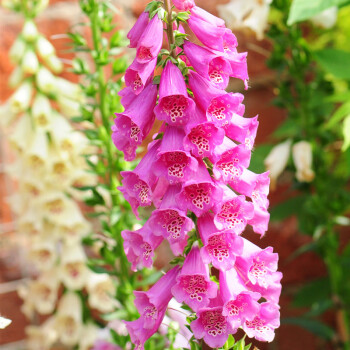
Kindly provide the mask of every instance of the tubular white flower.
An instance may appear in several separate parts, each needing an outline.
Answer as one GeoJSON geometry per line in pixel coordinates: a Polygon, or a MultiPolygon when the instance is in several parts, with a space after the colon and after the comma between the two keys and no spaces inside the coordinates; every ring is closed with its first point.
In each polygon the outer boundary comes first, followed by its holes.
{"type": "MultiPolygon", "coordinates": [[[[14,129],[9,137],[10,145],[14,148],[19,152],[23,152],[27,147],[28,149],[28,144],[31,144],[33,136],[34,135],[29,115],[25,114],[20,118],[16,124],[14,129]]],[[[18,175],[20,174],[16,174],[14,175],[18,175]]]]}
{"type": "Polygon", "coordinates": [[[25,52],[27,46],[26,44],[21,37],[18,37],[15,41],[11,47],[9,51],[9,56],[11,61],[15,63],[19,63],[22,59],[25,52]]]}
{"type": "Polygon", "coordinates": [[[338,15],[338,8],[335,6],[333,6],[312,17],[310,20],[313,24],[325,29],[329,29],[333,27],[336,23],[338,15]]]}
{"type": "Polygon", "coordinates": [[[52,346],[56,341],[58,337],[57,331],[54,329],[55,323],[55,317],[52,317],[47,320],[40,326],[34,326],[30,325],[25,329],[27,337],[26,344],[26,350],[51,350],[52,346]]]}
{"type": "Polygon", "coordinates": [[[27,50],[23,58],[21,65],[23,72],[30,75],[34,74],[38,71],[39,67],[39,62],[37,57],[33,51],[31,50],[27,50]]]}
{"type": "Polygon", "coordinates": [[[50,56],[55,54],[55,49],[53,45],[44,37],[40,35],[36,42],[35,47],[37,52],[41,58],[45,60],[46,59],[50,56]]]}
{"type": "Polygon", "coordinates": [[[36,125],[38,126],[46,129],[49,125],[52,113],[51,112],[51,105],[49,99],[45,96],[39,93],[37,93],[34,100],[32,107],[32,115],[34,119],[36,125]]]}
{"type": "Polygon", "coordinates": [[[45,132],[40,130],[35,130],[37,131],[33,134],[32,141],[25,155],[25,159],[24,160],[26,165],[32,170],[36,172],[42,172],[45,168],[47,164],[49,159],[48,154],[49,156],[49,149],[48,140],[47,136],[45,132]]]}
{"type": "Polygon", "coordinates": [[[17,66],[13,71],[10,76],[8,82],[10,87],[15,88],[20,85],[24,78],[23,70],[22,70],[21,66],[17,66]]]}
{"type": "Polygon", "coordinates": [[[270,171],[271,189],[273,189],[276,187],[276,183],[278,178],[284,170],[287,164],[290,154],[291,140],[289,139],[282,143],[281,143],[274,147],[272,149],[266,158],[264,162],[267,171],[270,171]]]}
{"type": "Polygon", "coordinates": [[[314,180],[315,174],[312,168],[312,148],[310,143],[306,141],[301,141],[295,144],[294,144],[292,149],[293,159],[297,171],[296,173],[296,177],[298,181],[303,182],[310,182],[314,180]]]}
{"type": "Polygon", "coordinates": [[[68,117],[76,117],[80,115],[80,103],[76,101],[70,99],[62,95],[57,95],[57,99],[61,112],[68,117]]]}
{"type": "Polygon", "coordinates": [[[26,20],[22,32],[23,39],[29,42],[32,42],[36,40],[38,36],[38,30],[35,24],[32,20],[26,20]]]}
{"type": "Polygon", "coordinates": [[[54,55],[53,55],[46,57],[45,60],[44,60],[47,65],[54,73],[58,74],[62,72],[63,68],[63,64],[61,60],[56,56],[54,55]]]}
{"type": "Polygon", "coordinates": [[[98,310],[103,313],[111,312],[115,309],[118,304],[114,297],[116,289],[116,287],[111,278],[108,274],[91,274],[89,280],[87,284],[88,298],[89,305],[93,308],[98,310]]]}
{"type": "Polygon", "coordinates": [[[57,312],[55,320],[55,329],[59,336],[59,340],[65,345],[69,346],[73,346],[79,342],[81,335],[83,327],[82,322],[82,306],[81,301],[77,294],[72,292],[68,292],[63,295],[59,303],[57,312]]]}
{"type": "Polygon", "coordinates": [[[57,228],[57,233],[59,237],[63,240],[66,245],[70,245],[79,244],[81,239],[88,234],[91,229],[91,226],[89,222],[84,219],[81,214],[82,219],[81,222],[73,223],[75,224],[67,223],[58,227],[57,228]]]}
{"type": "Polygon", "coordinates": [[[82,90],[80,86],[65,79],[61,78],[57,78],[57,92],[63,96],[76,101],[83,102],[84,100],[84,95],[82,90]]]}
{"type": "Polygon", "coordinates": [[[90,276],[90,272],[86,265],[86,261],[87,259],[82,247],[79,245],[66,246],[63,247],[61,255],[62,257],[60,269],[60,273],[61,279],[65,286],[72,290],[76,290],[84,288],[90,276]]]}
{"type": "Polygon", "coordinates": [[[33,86],[31,82],[25,80],[9,99],[11,111],[12,113],[17,114],[24,111],[29,108],[29,107],[33,93],[33,86]]]}
{"type": "Polygon", "coordinates": [[[48,94],[54,94],[56,90],[56,79],[52,73],[47,69],[44,67],[40,67],[36,75],[36,82],[40,90],[48,94]]]}
{"type": "Polygon", "coordinates": [[[12,323],[12,320],[8,319],[4,317],[0,316],[0,329],[4,329],[12,323]]]}
{"type": "Polygon", "coordinates": [[[233,28],[249,28],[255,32],[258,40],[263,40],[264,32],[267,26],[268,15],[270,10],[270,5],[273,0],[231,0],[230,2],[224,5],[218,6],[218,10],[221,17],[225,20],[228,27],[233,28]]]}
{"type": "Polygon", "coordinates": [[[0,126],[7,127],[13,122],[16,116],[17,115],[12,112],[11,107],[9,101],[8,101],[2,105],[0,105],[0,126]]]}
{"type": "Polygon", "coordinates": [[[99,327],[90,322],[91,323],[89,323],[83,327],[79,344],[79,350],[88,350],[92,348],[95,343],[96,340],[98,335],[99,327]]]}

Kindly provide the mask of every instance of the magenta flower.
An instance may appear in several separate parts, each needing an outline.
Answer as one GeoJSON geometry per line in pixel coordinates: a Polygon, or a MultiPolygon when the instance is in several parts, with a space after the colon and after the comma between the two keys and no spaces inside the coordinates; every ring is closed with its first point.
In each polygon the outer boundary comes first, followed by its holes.
{"type": "Polygon", "coordinates": [[[239,179],[243,172],[250,164],[251,153],[245,146],[241,145],[237,145],[232,141],[225,137],[223,142],[220,146],[216,147],[214,154],[211,158],[213,165],[213,172],[215,179],[220,180],[226,184],[239,179]]]}
{"type": "Polygon", "coordinates": [[[175,196],[178,201],[181,209],[185,211],[188,210],[193,211],[198,218],[200,216],[212,208],[216,203],[222,199],[222,190],[211,178],[205,165],[202,161],[198,161],[198,170],[192,175],[190,179],[183,184],[182,189],[180,193],[175,196]]]}
{"type": "Polygon", "coordinates": [[[154,234],[161,236],[169,241],[170,247],[175,255],[181,255],[187,244],[187,233],[194,228],[194,224],[191,219],[186,216],[186,212],[180,210],[175,199],[176,194],[181,190],[181,185],[170,186],[164,196],[159,208],[153,212],[148,222],[148,224],[154,234]]]}
{"type": "Polygon", "coordinates": [[[205,110],[208,120],[212,121],[219,127],[227,127],[231,122],[234,115],[238,115],[237,117],[244,114],[245,106],[241,103],[243,100],[243,95],[239,94],[228,93],[222,90],[215,88],[209,81],[192,71],[189,72],[189,85],[194,94],[196,101],[203,110],[205,110]]]}
{"type": "Polygon", "coordinates": [[[140,63],[145,63],[157,57],[161,49],[163,41],[163,23],[161,19],[156,15],[149,21],[149,22],[143,32],[143,33],[138,41],[137,45],[137,49],[136,58],[140,63]]]}
{"type": "Polygon", "coordinates": [[[185,150],[191,151],[196,157],[204,158],[205,157],[211,157],[216,147],[223,142],[225,133],[223,129],[218,127],[212,122],[207,122],[207,119],[204,113],[197,107],[190,121],[186,126],[187,133],[184,142],[184,146],[185,150]]]}
{"type": "Polygon", "coordinates": [[[208,265],[205,265],[201,257],[199,247],[194,245],[185,260],[182,268],[176,279],[176,283],[172,288],[172,293],[176,300],[181,303],[184,302],[195,311],[201,309],[209,304],[210,299],[215,298],[217,294],[217,287],[216,283],[211,281],[209,275],[209,270],[208,265]]]}
{"type": "Polygon", "coordinates": [[[224,200],[216,205],[213,210],[215,214],[214,218],[214,222],[216,226],[220,229],[228,229],[233,231],[235,235],[240,235],[244,230],[249,220],[253,218],[254,212],[254,207],[252,203],[245,200],[245,196],[238,196],[231,190],[227,189],[224,196],[224,200]]]}
{"type": "Polygon", "coordinates": [[[262,296],[258,293],[249,291],[235,270],[233,269],[227,271],[220,271],[220,295],[223,301],[223,316],[226,316],[232,327],[235,330],[241,326],[247,320],[253,320],[259,311],[260,307],[258,301],[262,296]]]}
{"type": "Polygon", "coordinates": [[[95,343],[92,349],[90,350],[122,350],[119,346],[111,343],[104,340],[98,339],[95,343]]]}
{"type": "Polygon", "coordinates": [[[136,271],[144,267],[151,268],[153,263],[153,258],[155,249],[160,245],[163,240],[163,237],[160,237],[153,234],[152,231],[146,223],[141,229],[134,231],[130,231],[126,230],[122,231],[122,236],[124,239],[124,249],[129,262],[132,264],[132,270],[136,271]]]}
{"type": "Polygon", "coordinates": [[[152,79],[155,67],[156,67],[157,59],[155,58],[150,61],[145,63],[139,63],[136,58],[126,71],[125,74],[125,83],[127,87],[130,87],[132,92],[137,95],[142,92],[146,84],[152,79]]]}
{"type": "Polygon", "coordinates": [[[149,329],[153,329],[155,325],[159,322],[159,317],[163,318],[164,314],[169,302],[172,298],[171,289],[176,282],[176,278],[179,272],[180,267],[176,266],[170,270],[155,283],[148,291],[149,292],[134,291],[135,299],[135,305],[141,316],[141,317],[145,322],[143,328],[149,329]]]}
{"type": "Polygon", "coordinates": [[[188,96],[187,88],[181,71],[170,61],[168,61],[161,75],[161,79],[159,89],[159,102],[154,111],[157,117],[157,119],[162,120],[173,126],[182,126],[186,125],[194,111],[195,105],[194,101],[188,96]]]}
{"type": "Polygon", "coordinates": [[[228,86],[229,78],[232,72],[230,62],[225,58],[223,53],[218,52],[199,46],[188,41],[184,42],[184,51],[190,63],[196,71],[203,77],[209,80],[216,88],[220,89],[224,89],[228,86]]]}
{"type": "Polygon", "coordinates": [[[235,266],[239,272],[241,277],[246,279],[245,283],[249,281],[254,285],[256,284],[266,289],[271,283],[274,283],[274,278],[273,273],[277,272],[278,260],[278,254],[273,252],[272,246],[265,249],[262,249],[245,239],[244,240],[244,245],[242,255],[236,258],[236,262],[235,266]]]}
{"type": "Polygon", "coordinates": [[[266,209],[265,208],[261,208],[257,205],[254,202],[254,216],[248,222],[248,224],[252,226],[254,232],[260,234],[261,236],[265,236],[264,235],[268,229],[269,219],[270,221],[270,215],[266,209]]]}
{"type": "Polygon", "coordinates": [[[243,325],[243,330],[247,333],[248,337],[258,339],[256,340],[271,342],[275,337],[274,330],[280,326],[280,318],[279,307],[277,304],[269,303],[262,303],[259,311],[255,317],[252,321],[246,321],[243,325]]]}
{"type": "Polygon", "coordinates": [[[117,118],[113,121],[116,123],[112,127],[113,134],[112,135],[113,142],[118,149],[124,152],[125,159],[129,161],[133,160],[136,155],[136,149],[143,141],[151,129],[155,118],[153,111],[157,97],[157,86],[150,83],[144,89],[137,97],[133,95],[133,99],[123,113],[117,113],[117,118]]]}
{"type": "Polygon", "coordinates": [[[150,206],[152,203],[153,195],[152,191],[157,183],[158,178],[154,175],[152,170],[154,161],[159,147],[160,141],[156,141],[152,146],[148,152],[133,171],[124,171],[120,173],[123,177],[122,184],[124,186],[118,188],[124,195],[125,199],[129,202],[135,215],[138,217],[137,210],[139,206],[150,206]]]}
{"type": "Polygon", "coordinates": [[[206,22],[218,27],[222,27],[225,28],[225,21],[222,19],[213,15],[212,14],[197,6],[194,6],[191,10],[191,16],[198,18],[206,22]]]}
{"type": "Polygon", "coordinates": [[[194,0],[173,0],[173,3],[178,10],[182,10],[187,11],[191,9],[191,8],[195,6],[195,4],[194,0]]]}
{"type": "Polygon", "coordinates": [[[196,16],[195,12],[191,11],[191,15],[188,21],[188,25],[192,31],[196,36],[204,45],[208,47],[222,52],[224,51],[223,40],[226,30],[226,28],[216,26],[211,20],[210,22],[203,20],[203,16],[200,17],[196,16]]]}
{"type": "Polygon", "coordinates": [[[130,43],[129,47],[132,48],[136,48],[141,37],[149,22],[149,13],[147,12],[143,12],[138,19],[135,24],[132,28],[127,35],[127,37],[130,41],[130,43]]]}
{"type": "Polygon", "coordinates": [[[203,339],[207,345],[213,348],[218,348],[223,346],[227,340],[229,335],[235,332],[228,321],[227,317],[223,316],[223,306],[217,306],[215,307],[209,307],[200,309],[197,313],[197,319],[191,323],[190,327],[196,339],[203,339]]]}
{"type": "Polygon", "coordinates": [[[204,263],[212,263],[214,267],[220,270],[228,270],[233,268],[235,264],[236,256],[241,254],[243,249],[243,239],[235,234],[230,230],[218,231],[214,223],[214,218],[212,214],[206,213],[198,219],[197,225],[204,247],[200,249],[204,263]]]}
{"type": "Polygon", "coordinates": [[[184,142],[183,142],[185,135],[184,131],[176,127],[168,126],[163,136],[157,157],[158,159],[154,164],[154,172],[157,176],[166,178],[170,184],[174,184],[187,181],[192,172],[197,170],[198,165],[198,161],[192,157],[190,153],[184,150],[184,142]]]}

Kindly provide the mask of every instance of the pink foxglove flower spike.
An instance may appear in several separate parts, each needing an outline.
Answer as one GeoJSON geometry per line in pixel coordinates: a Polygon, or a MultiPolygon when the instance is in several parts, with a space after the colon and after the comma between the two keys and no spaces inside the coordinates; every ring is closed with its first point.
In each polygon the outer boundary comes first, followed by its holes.
{"type": "Polygon", "coordinates": [[[243,80],[246,89],[248,80],[246,53],[237,52],[238,40],[221,19],[196,6],[193,0],[173,0],[174,7],[189,14],[168,13],[172,10],[171,0],[164,0],[164,10],[161,2],[154,1],[147,7],[150,12],[144,12],[129,34],[130,46],[137,49],[136,58],[127,71],[125,79],[127,87],[120,92],[125,112],[117,114],[112,138],[116,146],[123,151],[127,160],[134,159],[137,147],[142,143],[152,127],[155,118],[163,122],[159,131],[154,134],[147,153],[134,171],[125,171],[120,189],[130,203],[136,215],[140,206],[154,206],[153,212],[142,228],[136,231],[123,231],[124,247],[133,270],[151,266],[155,251],[162,241],[166,240],[176,258],[173,262],[176,266],[165,275],[147,292],[135,292],[135,303],[141,316],[138,320],[126,323],[132,341],[139,350],[144,348],[144,342],[158,330],[172,297],[192,310],[190,328],[195,337],[188,341],[198,343],[203,339],[211,348],[223,347],[230,334],[235,334],[238,328],[243,328],[248,336],[263,341],[272,341],[275,329],[279,326],[279,300],[282,274],[277,271],[278,256],[270,247],[261,249],[242,237],[248,224],[262,237],[267,230],[269,218],[268,207],[269,173],[256,174],[248,170],[258,126],[258,118],[244,118],[243,94],[224,91],[231,77],[243,80]],[[185,22],[202,44],[198,45],[190,42],[180,22],[185,22]],[[169,50],[160,51],[162,44],[169,45],[169,50]],[[160,75],[154,76],[159,67],[163,69],[160,75]],[[163,41],[163,27],[168,36],[163,41]]]}

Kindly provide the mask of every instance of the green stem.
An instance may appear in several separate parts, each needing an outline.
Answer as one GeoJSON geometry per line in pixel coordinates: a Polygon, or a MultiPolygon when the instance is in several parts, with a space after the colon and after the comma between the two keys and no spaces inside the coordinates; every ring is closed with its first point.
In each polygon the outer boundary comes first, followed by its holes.
{"type": "MultiPolygon", "coordinates": [[[[106,135],[110,135],[110,115],[107,100],[106,101],[107,87],[105,73],[102,65],[100,65],[96,57],[94,59],[95,68],[97,75],[97,79],[99,90],[99,102],[98,100],[103,125],[106,135]]],[[[108,163],[106,180],[109,185],[112,202],[112,208],[116,207],[120,205],[116,191],[117,183],[114,173],[115,169],[114,170],[113,146],[109,136],[104,141],[104,145],[106,150],[108,163]]],[[[93,48],[96,53],[100,52],[101,48],[100,44],[102,41],[102,34],[99,25],[98,9],[99,3],[95,0],[90,16],[93,44],[93,48]]],[[[118,256],[120,260],[120,268],[121,270],[119,275],[122,283],[123,280],[128,280],[129,274],[129,264],[123,248],[123,240],[119,232],[113,235],[117,240],[117,244],[119,252],[118,256]]],[[[114,230],[112,226],[110,230],[114,230]]]]}
{"type": "Polygon", "coordinates": [[[169,48],[170,53],[173,58],[176,58],[175,49],[174,50],[175,41],[174,37],[173,28],[172,23],[173,25],[172,12],[172,7],[171,0],[164,0],[164,7],[167,12],[167,34],[169,45],[170,50],[169,48]]]}

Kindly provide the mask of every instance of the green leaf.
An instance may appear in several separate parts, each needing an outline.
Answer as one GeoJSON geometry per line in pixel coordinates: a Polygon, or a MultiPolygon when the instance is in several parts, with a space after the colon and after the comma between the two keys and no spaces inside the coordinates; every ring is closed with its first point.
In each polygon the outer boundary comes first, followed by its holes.
{"type": "Polygon", "coordinates": [[[160,271],[156,271],[147,277],[142,279],[143,280],[138,281],[135,283],[135,287],[139,287],[146,286],[153,284],[157,281],[159,280],[159,278],[164,274],[160,271]]]}
{"type": "Polygon", "coordinates": [[[344,152],[349,148],[350,144],[350,115],[348,115],[345,119],[343,123],[343,130],[344,142],[342,147],[342,151],[344,152]]]}
{"type": "Polygon", "coordinates": [[[331,128],[337,126],[337,125],[343,118],[349,114],[350,114],[350,101],[346,103],[345,103],[339,107],[336,111],[332,116],[325,126],[327,128],[331,128]]]}
{"type": "Polygon", "coordinates": [[[176,18],[178,21],[185,22],[189,19],[189,13],[187,12],[179,12],[176,16],[176,18]]]}
{"type": "Polygon", "coordinates": [[[270,212],[272,221],[281,221],[290,216],[298,214],[305,200],[306,195],[304,195],[300,196],[294,197],[285,201],[284,202],[274,206],[271,210],[270,212]]]}
{"type": "Polygon", "coordinates": [[[335,333],[334,330],[319,321],[312,319],[294,317],[296,318],[288,318],[282,319],[282,323],[285,324],[297,325],[305,329],[318,336],[327,340],[331,340],[333,338],[335,333]]]}
{"type": "Polygon", "coordinates": [[[339,6],[348,2],[350,0],[294,0],[291,7],[288,19],[288,25],[308,19],[325,10],[331,7],[335,6],[339,6]]]}
{"type": "Polygon", "coordinates": [[[280,139],[281,138],[286,138],[293,137],[298,134],[299,130],[298,124],[297,124],[293,118],[288,118],[273,132],[273,136],[276,138],[280,139]]]}
{"type": "Polygon", "coordinates": [[[230,349],[233,347],[233,346],[235,342],[235,340],[233,336],[231,335],[230,334],[226,343],[229,350],[230,349]]]}
{"type": "Polygon", "coordinates": [[[153,84],[157,84],[156,85],[160,84],[160,77],[162,76],[158,75],[156,76],[155,76],[153,80],[153,84]]]}
{"type": "Polygon", "coordinates": [[[350,79],[350,64],[349,66],[350,58],[350,52],[337,49],[322,49],[324,50],[315,51],[314,54],[315,58],[320,65],[329,73],[330,73],[336,77],[342,79],[350,79]]]}
{"type": "Polygon", "coordinates": [[[113,64],[113,73],[116,74],[120,74],[125,72],[128,66],[128,63],[126,59],[124,58],[119,58],[115,60],[113,64]]]}
{"type": "Polygon", "coordinates": [[[267,144],[263,144],[258,146],[253,150],[253,152],[254,156],[252,157],[249,169],[254,172],[259,173],[265,172],[266,170],[264,163],[264,161],[267,156],[271,150],[273,146],[274,145],[267,144]]]}

